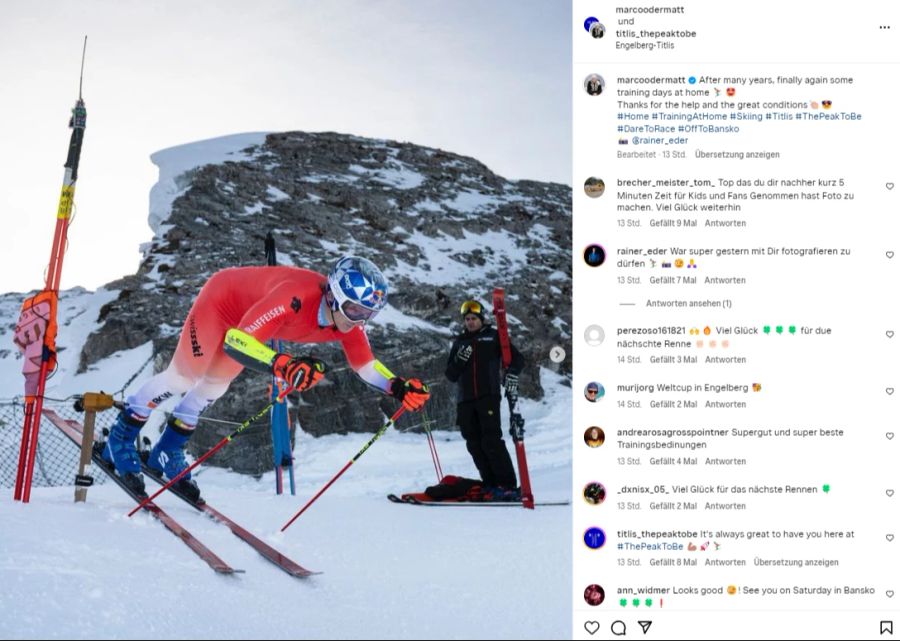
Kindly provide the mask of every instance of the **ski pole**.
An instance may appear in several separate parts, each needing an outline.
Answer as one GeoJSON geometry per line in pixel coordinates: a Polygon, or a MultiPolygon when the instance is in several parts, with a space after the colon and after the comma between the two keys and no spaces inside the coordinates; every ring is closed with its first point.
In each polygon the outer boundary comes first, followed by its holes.
{"type": "Polygon", "coordinates": [[[127,516],[130,517],[142,508],[151,502],[158,496],[178,481],[193,469],[231,441],[242,432],[249,427],[252,423],[261,418],[277,403],[294,388],[289,387],[283,394],[273,400],[255,415],[245,421],[230,434],[220,441],[211,449],[160,488],[157,492],[140,502],[127,516]]]}
{"type": "Polygon", "coordinates": [[[443,477],[442,469],[436,447],[436,444],[429,426],[429,421],[426,413],[423,417],[423,425],[426,432],[430,450],[438,481],[439,483],[443,477]]]}
{"type": "Polygon", "coordinates": [[[354,457],[345,464],[343,468],[302,507],[281,529],[282,533],[301,515],[358,459],[362,456],[377,439],[384,434],[389,427],[403,414],[406,408],[401,406],[395,413],[357,453],[354,457]]]}

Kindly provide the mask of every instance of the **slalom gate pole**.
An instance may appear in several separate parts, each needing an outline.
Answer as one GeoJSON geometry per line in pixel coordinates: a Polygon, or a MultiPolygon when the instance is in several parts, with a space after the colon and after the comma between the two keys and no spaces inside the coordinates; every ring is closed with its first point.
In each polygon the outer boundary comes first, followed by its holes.
{"type": "MultiPolygon", "coordinates": [[[[284,492],[283,473],[286,468],[289,474],[291,494],[295,495],[294,473],[293,466],[294,462],[290,432],[289,414],[287,404],[282,400],[272,405],[270,421],[273,449],[273,463],[275,471],[275,488],[277,496],[284,492]]],[[[267,266],[274,266],[278,264],[275,240],[270,230],[266,236],[264,246],[267,266]]],[[[270,399],[274,400],[280,396],[279,381],[273,373],[271,381],[270,399]]],[[[282,341],[273,339],[268,342],[269,347],[276,352],[282,352],[282,341]]]]}
{"type": "MultiPolygon", "coordinates": [[[[64,256],[67,244],[67,232],[72,216],[75,190],[86,122],[86,110],[82,96],[82,86],[87,37],[85,35],[79,82],[79,94],[68,125],[72,129],[57,213],[57,219],[44,291],[52,293],[54,297],[58,295],[64,256]]],[[[46,380],[50,371],[50,361],[55,362],[55,337],[44,333],[41,363],[35,392],[27,394],[19,461],[14,492],[14,501],[29,502],[46,380]]],[[[54,303],[52,316],[47,323],[56,323],[56,309],[54,303]]]]}

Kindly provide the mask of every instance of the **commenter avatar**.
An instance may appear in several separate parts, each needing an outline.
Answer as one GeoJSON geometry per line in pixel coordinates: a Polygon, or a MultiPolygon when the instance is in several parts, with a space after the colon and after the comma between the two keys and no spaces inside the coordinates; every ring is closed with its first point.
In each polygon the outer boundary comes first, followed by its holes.
{"type": "Polygon", "coordinates": [[[584,88],[588,94],[593,96],[602,94],[605,87],[605,81],[599,74],[594,73],[587,76],[584,81],[584,88]]]}

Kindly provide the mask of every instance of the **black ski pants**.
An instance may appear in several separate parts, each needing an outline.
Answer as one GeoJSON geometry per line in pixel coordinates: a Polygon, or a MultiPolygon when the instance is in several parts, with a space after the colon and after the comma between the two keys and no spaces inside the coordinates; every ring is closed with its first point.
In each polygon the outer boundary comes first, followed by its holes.
{"type": "Polygon", "coordinates": [[[457,421],[469,452],[480,474],[483,483],[488,486],[501,486],[511,489],[517,487],[515,471],[502,434],[500,410],[500,396],[488,396],[471,401],[465,401],[457,404],[457,421]]]}

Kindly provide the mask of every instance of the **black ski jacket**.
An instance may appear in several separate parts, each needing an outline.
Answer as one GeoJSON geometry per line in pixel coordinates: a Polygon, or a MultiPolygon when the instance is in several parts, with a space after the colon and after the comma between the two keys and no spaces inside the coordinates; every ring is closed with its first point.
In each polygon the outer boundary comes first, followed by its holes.
{"type": "MultiPolygon", "coordinates": [[[[450,381],[458,383],[457,402],[471,401],[488,396],[500,396],[500,373],[502,365],[502,356],[498,330],[491,326],[483,326],[478,332],[472,333],[465,331],[456,337],[450,351],[445,374],[450,381]],[[458,351],[470,344],[473,348],[472,354],[466,362],[460,362],[457,358],[458,351]]],[[[508,372],[517,375],[524,369],[525,359],[515,346],[511,344],[511,362],[508,372]]]]}

